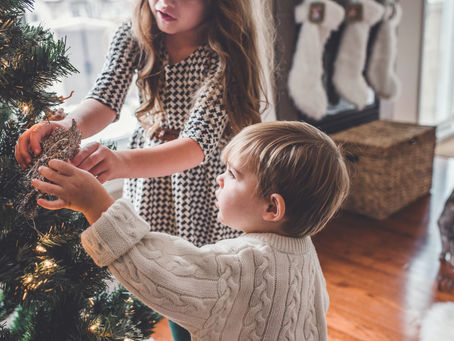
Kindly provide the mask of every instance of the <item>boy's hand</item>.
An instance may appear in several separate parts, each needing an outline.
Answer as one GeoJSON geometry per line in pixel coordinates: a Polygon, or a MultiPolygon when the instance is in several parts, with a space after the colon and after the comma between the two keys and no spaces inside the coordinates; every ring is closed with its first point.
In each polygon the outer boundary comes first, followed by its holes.
{"type": "Polygon", "coordinates": [[[57,197],[57,200],[53,200],[39,199],[37,203],[43,207],[52,210],[66,208],[81,212],[85,215],[90,225],[99,218],[103,212],[107,210],[115,200],[110,196],[102,185],[93,175],[86,171],[79,169],[67,162],[54,159],[49,162],[49,167],[39,167],[39,173],[52,183],[45,182],[33,178],[32,185],[40,191],[57,197]]]}

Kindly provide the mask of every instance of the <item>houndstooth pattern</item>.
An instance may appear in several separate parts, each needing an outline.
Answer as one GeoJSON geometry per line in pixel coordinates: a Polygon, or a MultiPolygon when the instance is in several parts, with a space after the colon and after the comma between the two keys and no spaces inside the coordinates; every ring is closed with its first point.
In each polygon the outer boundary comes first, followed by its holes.
{"type": "MultiPolygon", "coordinates": [[[[180,236],[198,246],[213,243],[219,240],[237,236],[239,233],[217,222],[217,210],[214,204],[217,175],[223,172],[224,168],[220,161],[220,152],[226,141],[224,133],[228,120],[223,103],[223,90],[213,85],[220,70],[219,56],[207,46],[201,46],[185,59],[170,66],[164,46],[160,54],[164,66],[163,70],[164,84],[159,93],[166,114],[160,123],[162,127],[181,130],[180,137],[188,137],[198,142],[206,157],[200,166],[167,177],[130,179],[125,180],[124,195],[131,200],[135,208],[145,220],[151,224],[153,230],[180,236]],[[201,95],[194,99],[195,94],[201,95]]],[[[119,113],[129,86],[138,64],[138,47],[132,36],[130,22],[120,26],[115,34],[102,72],[88,97],[95,98],[119,113]]],[[[142,126],[138,126],[130,140],[130,148],[147,148],[163,143],[155,138],[148,139],[142,126]]]]}
{"type": "Polygon", "coordinates": [[[97,79],[94,87],[89,93],[87,97],[97,99],[117,112],[117,120],[119,114],[138,64],[138,46],[136,42],[132,37],[131,27],[131,23],[124,23],[119,27],[115,33],[104,64],[102,72],[97,79]]]}

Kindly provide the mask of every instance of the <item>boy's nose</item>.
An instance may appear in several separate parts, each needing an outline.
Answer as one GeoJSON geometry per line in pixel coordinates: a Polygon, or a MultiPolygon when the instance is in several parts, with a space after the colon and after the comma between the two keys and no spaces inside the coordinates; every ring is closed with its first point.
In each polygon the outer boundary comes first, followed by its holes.
{"type": "Polygon", "coordinates": [[[217,176],[216,180],[218,184],[221,187],[219,188],[223,188],[223,174],[221,174],[217,176]]]}

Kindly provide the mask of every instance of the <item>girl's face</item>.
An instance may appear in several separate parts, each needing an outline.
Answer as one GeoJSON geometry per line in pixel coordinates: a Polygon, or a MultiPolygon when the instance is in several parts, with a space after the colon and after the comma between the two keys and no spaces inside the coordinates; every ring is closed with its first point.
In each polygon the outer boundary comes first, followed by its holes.
{"type": "Polygon", "coordinates": [[[205,20],[207,12],[209,0],[148,0],[150,7],[158,26],[161,31],[167,34],[174,35],[180,33],[186,33],[194,30],[200,26],[205,20]]]}

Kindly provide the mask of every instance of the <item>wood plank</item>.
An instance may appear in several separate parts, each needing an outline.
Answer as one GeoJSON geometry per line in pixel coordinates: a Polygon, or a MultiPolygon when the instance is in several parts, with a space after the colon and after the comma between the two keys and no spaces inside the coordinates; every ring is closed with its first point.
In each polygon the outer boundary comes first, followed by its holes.
{"type": "Polygon", "coordinates": [[[417,341],[421,322],[427,310],[436,302],[454,301],[454,291],[444,292],[438,290],[438,278],[441,274],[454,280],[454,270],[439,261],[438,256],[441,248],[436,220],[441,212],[445,200],[452,187],[454,174],[444,171],[454,164],[454,160],[436,160],[434,171],[434,184],[432,193],[418,200],[387,219],[379,221],[348,212],[343,212],[327,226],[325,230],[313,238],[326,279],[331,302],[327,317],[330,340],[394,340],[417,341]]]}

